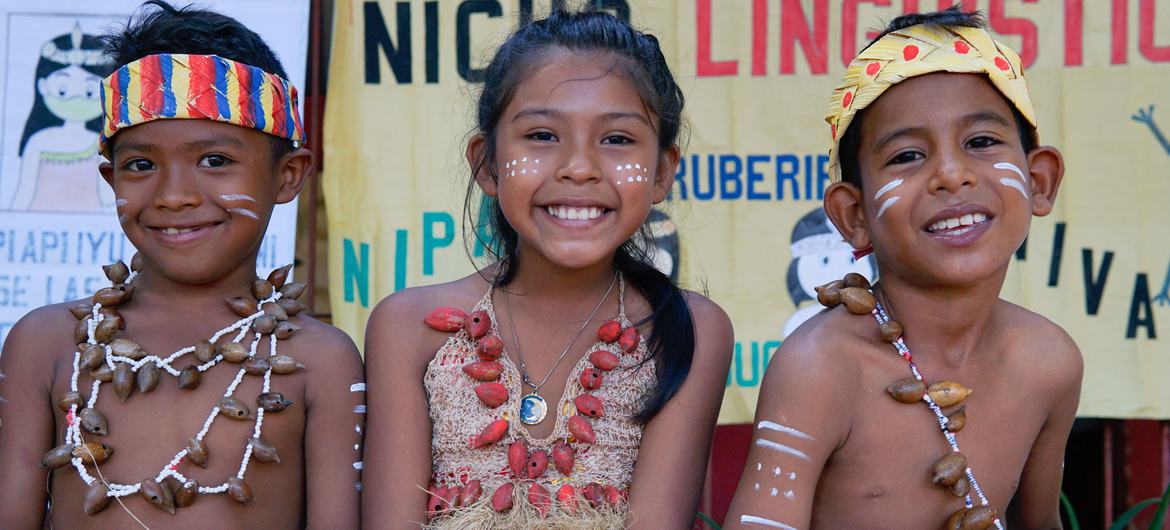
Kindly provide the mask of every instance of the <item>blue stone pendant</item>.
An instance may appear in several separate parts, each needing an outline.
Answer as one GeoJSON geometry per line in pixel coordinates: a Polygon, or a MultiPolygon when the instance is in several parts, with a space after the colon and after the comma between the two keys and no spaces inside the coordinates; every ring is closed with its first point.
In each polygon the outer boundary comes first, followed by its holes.
{"type": "Polygon", "coordinates": [[[545,419],[547,411],[547,405],[545,400],[540,396],[534,392],[523,397],[521,401],[519,416],[522,423],[529,425],[535,425],[540,423],[545,419]]]}

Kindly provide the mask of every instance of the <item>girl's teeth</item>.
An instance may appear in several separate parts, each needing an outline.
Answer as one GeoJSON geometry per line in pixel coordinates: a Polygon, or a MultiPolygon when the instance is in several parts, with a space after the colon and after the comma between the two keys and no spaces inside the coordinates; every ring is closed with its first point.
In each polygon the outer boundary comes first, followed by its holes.
{"type": "Polygon", "coordinates": [[[570,220],[590,220],[598,218],[603,213],[603,209],[595,207],[590,207],[578,208],[562,206],[546,206],[545,209],[548,214],[561,219],[570,220]]]}
{"type": "Polygon", "coordinates": [[[946,219],[938,221],[929,226],[928,230],[932,232],[969,226],[987,221],[987,215],[980,213],[974,214],[966,214],[960,217],[946,219]]]}

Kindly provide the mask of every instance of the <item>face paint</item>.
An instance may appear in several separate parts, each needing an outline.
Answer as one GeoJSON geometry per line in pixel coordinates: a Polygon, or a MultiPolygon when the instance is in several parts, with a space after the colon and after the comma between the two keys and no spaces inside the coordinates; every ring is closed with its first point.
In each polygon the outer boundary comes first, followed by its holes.
{"type": "Polygon", "coordinates": [[[762,469],[762,463],[759,463],[758,461],[756,468],[757,471],[761,471],[762,469]]]}
{"type": "Polygon", "coordinates": [[[126,205],[130,202],[128,200],[121,198],[119,198],[115,200],[115,206],[117,207],[121,207],[126,205]]]}
{"type": "Polygon", "coordinates": [[[794,500],[795,496],[795,495],[794,491],[790,490],[789,490],[784,493],[784,497],[789,500],[794,500]]]}
{"type": "Polygon", "coordinates": [[[248,195],[244,194],[224,194],[219,196],[219,198],[225,201],[242,201],[255,202],[254,198],[248,195]]]}
{"type": "MultiPolygon", "coordinates": [[[[902,179],[895,179],[885,185],[876,192],[874,196],[874,200],[875,202],[882,196],[903,184],[904,180],[902,179]]],[[[900,196],[893,196],[881,205],[875,218],[880,218],[885,211],[899,200],[900,196]]]]}
{"type": "Polygon", "coordinates": [[[740,523],[747,525],[756,525],[785,530],[797,530],[796,528],[774,520],[752,515],[742,515],[740,518],[740,523]]]}
{"type": "MultiPolygon", "coordinates": [[[[356,442],[353,446],[354,451],[358,453],[357,456],[358,460],[352,463],[352,467],[357,471],[361,472],[364,466],[361,456],[362,428],[361,423],[358,423],[354,429],[357,436],[356,442]]],[[[349,391],[352,393],[366,393],[366,383],[364,382],[350,384],[349,391]]],[[[356,414],[366,414],[366,404],[356,405],[353,412],[356,414]]],[[[362,489],[362,484],[360,480],[355,483],[355,489],[360,492],[362,489]]]]}
{"type": "Polygon", "coordinates": [[[777,488],[773,487],[770,491],[770,495],[774,497],[778,495],[779,494],[779,490],[777,488]]]}
{"type": "Polygon", "coordinates": [[[1023,172],[1014,164],[1007,162],[1001,162],[993,165],[993,168],[1012,171],[1019,176],[1019,180],[1012,178],[1001,178],[999,182],[1003,185],[1014,188],[1022,194],[1025,199],[1030,199],[1029,194],[1025,187],[1027,180],[1023,172]]]}
{"type": "Polygon", "coordinates": [[[234,214],[252,218],[253,219],[259,219],[259,217],[256,213],[244,208],[228,208],[227,211],[234,214]]]}
{"type": "Polygon", "coordinates": [[[782,472],[780,467],[778,466],[773,469],[773,475],[776,476],[780,476],[782,472]]]}
{"type": "Polygon", "coordinates": [[[538,168],[534,166],[540,163],[540,159],[535,159],[531,161],[525,156],[518,160],[514,159],[505,163],[504,170],[500,175],[503,176],[513,177],[517,175],[538,174],[538,168]]]}
{"type": "Polygon", "coordinates": [[[625,183],[639,183],[643,182],[650,183],[650,176],[645,173],[649,173],[649,167],[644,167],[639,163],[627,163],[625,164],[616,164],[615,169],[618,173],[615,180],[615,184],[619,186],[625,183]]]}

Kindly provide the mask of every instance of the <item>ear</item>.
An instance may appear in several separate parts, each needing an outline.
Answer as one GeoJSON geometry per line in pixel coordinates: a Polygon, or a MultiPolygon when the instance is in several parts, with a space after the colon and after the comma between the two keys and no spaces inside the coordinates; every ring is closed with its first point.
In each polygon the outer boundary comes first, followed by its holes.
{"type": "Polygon", "coordinates": [[[487,151],[488,145],[487,138],[481,133],[473,136],[468,142],[464,153],[470,168],[474,172],[473,177],[485,195],[495,198],[498,194],[498,180],[492,167],[488,167],[490,163],[487,151]]]}
{"type": "Polygon", "coordinates": [[[99,164],[99,172],[104,180],[109,185],[111,189],[114,189],[114,168],[111,162],[104,161],[99,164]]]}
{"type": "Polygon", "coordinates": [[[277,170],[279,181],[279,187],[276,200],[276,204],[284,204],[290,202],[298,195],[305,184],[314,168],[313,162],[314,158],[313,154],[309,149],[299,148],[283,156],[277,163],[277,170]]]}
{"type": "Polygon", "coordinates": [[[1055,199],[1064,174],[1064,166],[1062,154],[1055,148],[1050,146],[1040,146],[1028,153],[1028,162],[1032,199],[1031,197],[1033,215],[1040,216],[1048,215],[1052,211],[1055,199]]]}
{"type": "Polygon", "coordinates": [[[870,246],[872,242],[863,210],[861,190],[849,183],[839,182],[832,185],[826,190],[823,205],[825,213],[848,243],[855,249],[862,249],[870,246]]]}
{"type": "Polygon", "coordinates": [[[660,154],[654,182],[653,189],[652,204],[658,204],[665,200],[672,188],[675,180],[678,165],[680,158],[680,150],[678,146],[672,146],[660,154]]]}

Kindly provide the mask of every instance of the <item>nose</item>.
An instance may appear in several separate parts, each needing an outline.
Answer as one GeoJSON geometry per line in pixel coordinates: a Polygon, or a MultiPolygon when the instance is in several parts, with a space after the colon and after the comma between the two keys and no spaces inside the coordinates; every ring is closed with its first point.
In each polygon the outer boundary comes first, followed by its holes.
{"type": "Polygon", "coordinates": [[[955,193],[966,187],[974,187],[977,181],[976,177],[963,153],[946,151],[936,155],[936,163],[931,175],[930,188],[936,192],[944,192],[955,193]]]}
{"type": "Polygon", "coordinates": [[[600,160],[596,150],[583,146],[574,146],[557,172],[557,180],[576,183],[586,183],[600,180],[602,174],[600,160]]]}
{"type": "Polygon", "coordinates": [[[158,183],[155,190],[154,199],[154,206],[160,209],[177,211],[189,208],[199,207],[203,199],[194,175],[181,169],[161,167],[158,173],[158,183]]]}

